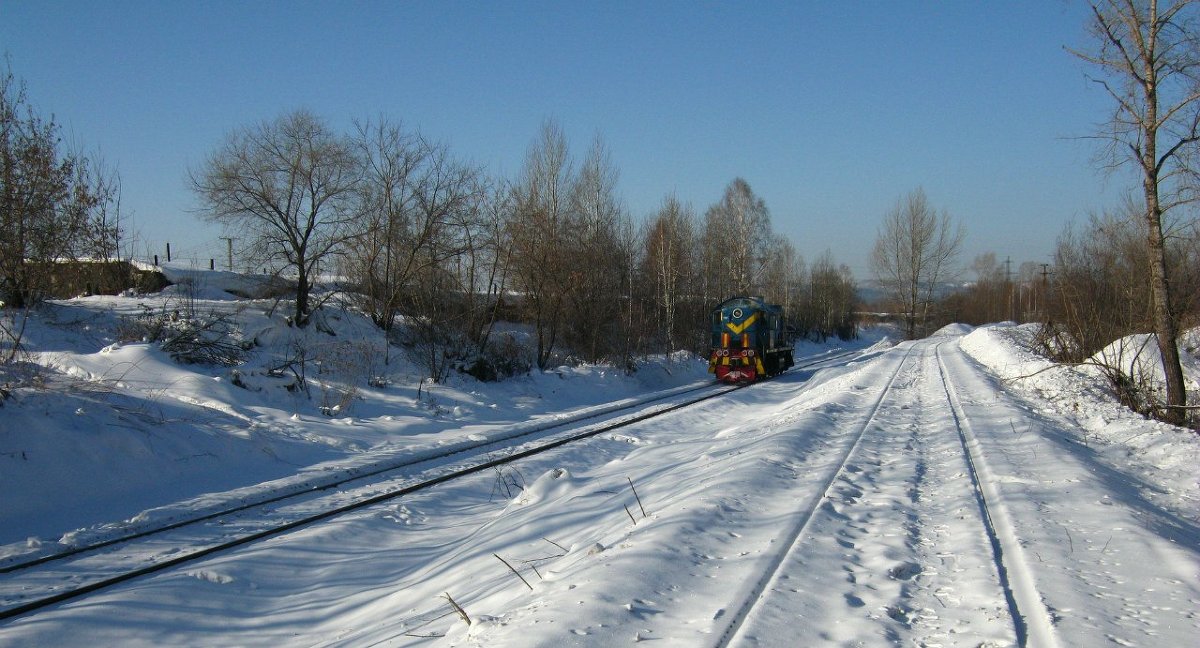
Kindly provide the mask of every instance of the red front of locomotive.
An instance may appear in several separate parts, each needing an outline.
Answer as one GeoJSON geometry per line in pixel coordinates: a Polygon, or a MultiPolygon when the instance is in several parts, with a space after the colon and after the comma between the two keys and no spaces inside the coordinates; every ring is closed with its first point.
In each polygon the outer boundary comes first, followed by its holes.
{"type": "Polygon", "coordinates": [[[744,383],[753,382],[765,376],[761,359],[753,348],[719,348],[714,350],[709,362],[718,380],[729,383],[744,383]]]}
{"type": "Polygon", "coordinates": [[[710,357],[710,372],[714,373],[718,380],[729,383],[746,383],[758,380],[767,376],[763,361],[764,345],[760,334],[764,327],[764,311],[752,300],[743,298],[728,301],[712,312],[712,351],[710,357]]]}

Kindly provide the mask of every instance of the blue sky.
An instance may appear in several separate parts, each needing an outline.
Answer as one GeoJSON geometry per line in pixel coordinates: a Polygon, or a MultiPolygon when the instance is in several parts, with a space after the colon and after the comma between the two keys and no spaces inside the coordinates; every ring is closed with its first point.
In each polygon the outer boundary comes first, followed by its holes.
{"type": "Polygon", "coordinates": [[[775,230],[788,236],[808,260],[829,249],[861,279],[869,278],[868,257],[881,219],[897,200],[917,187],[968,230],[963,265],[983,251],[1022,261],[1047,262],[1064,224],[1116,205],[1132,183],[1097,171],[1085,136],[1108,114],[1105,98],[1063,46],[1086,46],[1086,4],[1056,0],[997,2],[558,2],[66,2],[51,0],[0,0],[0,46],[41,114],[54,115],[72,141],[102,154],[123,176],[123,205],[145,249],[160,253],[168,240],[177,255],[224,258],[219,229],[202,221],[185,178],[230,130],[304,107],[343,130],[355,119],[386,115],[447,144],[453,153],[499,175],[514,176],[543,119],[556,119],[579,157],[599,133],[620,172],[619,192],[636,220],[646,217],[672,191],[702,214],[734,177],[743,176],[768,205],[775,230]]]}

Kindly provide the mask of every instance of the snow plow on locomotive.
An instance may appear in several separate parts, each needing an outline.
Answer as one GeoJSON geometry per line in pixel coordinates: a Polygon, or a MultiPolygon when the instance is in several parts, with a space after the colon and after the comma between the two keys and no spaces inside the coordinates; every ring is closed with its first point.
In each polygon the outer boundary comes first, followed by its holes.
{"type": "Polygon", "coordinates": [[[712,348],[708,370],[719,380],[729,383],[753,382],[780,373],[794,365],[793,350],[787,331],[781,306],[769,304],[761,297],[734,297],[723,302],[714,309],[711,315],[712,348]]]}

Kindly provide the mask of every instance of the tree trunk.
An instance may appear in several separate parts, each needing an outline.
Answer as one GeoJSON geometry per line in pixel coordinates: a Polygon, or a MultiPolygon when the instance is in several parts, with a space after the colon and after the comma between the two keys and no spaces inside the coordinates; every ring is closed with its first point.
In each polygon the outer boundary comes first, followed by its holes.
{"type": "Polygon", "coordinates": [[[294,318],[294,324],[298,327],[302,328],[306,326],[308,322],[308,305],[310,288],[309,283],[309,277],[303,263],[298,264],[298,272],[294,318]]]}
{"type": "MultiPolygon", "coordinates": [[[[1154,57],[1145,57],[1142,86],[1144,92],[1145,112],[1142,127],[1146,135],[1140,162],[1143,172],[1143,186],[1145,197],[1151,298],[1153,307],[1155,332],[1165,376],[1167,395],[1167,410],[1162,418],[1173,424],[1183,424],[1186,418],[1186,393],[1177,343],[1176,325],[1171,307],[1161,218],[1162,208],[1159,197],[1159,164],[1157,146],[1159,115],[1158,77],[1154,57]]],[[[1151,19],[1157,20],[1157,4],[1151,3],[1151,19]]],[[[1152,39],[1149,47],[1152,52],[1156,41],[1152,39]]]]}
{"type": "MultiPolygon", "coordinates": [[[[1157,180],[1148,173],[1144,185],[1147,204],[1146,215],[1148,230],[1148,246],[1150,266],[1150,284],[1156,336],[1166,382],[1168,408],[1163,417],[1165,421],[1178,425],[1185,422],[1186,393],[1177,342],[1177,329],[1170,303],[1164,246],[1161,222],[1161,209],[1158,201],[1157,180]]],[[[1146,148],[1153,152],[1153,138],[1146,148]]]]}

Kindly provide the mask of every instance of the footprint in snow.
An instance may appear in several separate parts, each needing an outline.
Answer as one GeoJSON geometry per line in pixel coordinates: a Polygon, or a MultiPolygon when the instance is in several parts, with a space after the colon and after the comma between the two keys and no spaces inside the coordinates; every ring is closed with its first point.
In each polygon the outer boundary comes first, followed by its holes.
{"type": "Polygon", "coordinates": [[[923,569],[917,563],[904,563],[894,567],[889,570],[889,577],[895,580],[907,581],[922,573],[923,569]]]}

